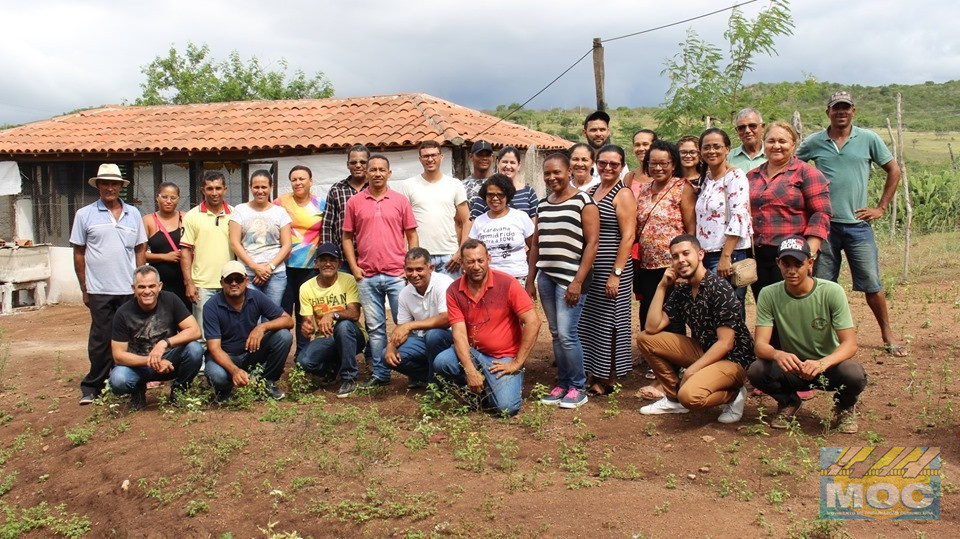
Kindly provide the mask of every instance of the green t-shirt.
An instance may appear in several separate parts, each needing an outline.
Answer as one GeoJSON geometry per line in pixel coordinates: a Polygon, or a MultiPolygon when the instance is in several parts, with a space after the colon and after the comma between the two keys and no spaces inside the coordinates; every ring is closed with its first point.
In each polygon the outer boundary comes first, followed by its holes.
{"type": "Polygon", "coordinates": [[[871,162],[883,166],[893,159],[892,155],[878,135],[872,131],[853,126],[850,137],[838,152],[835,142],[828,135],[826,130],[815,133],[803,140],[796,152],[796,156],[803,161],[812,161],[830,182],[830,197],[832,208],[832,222],[854,224],[861,222],[855,216],[855,210],[868,206],[868,184],[871,162]]]}
{"type": "Polygon", "coordinates": [[[854,327],[852,317],[845,294],[841,286],[831,281],[816,278],[814,288],[807,296],[795,297],[788,293],[783,282],[767,286],[762,289],[757,301],[756,316],[756,327],[771,327],[776,325],[782,350],[795,354],[802,360],[814,359],[818,360],[834,352],[840,344],[836,331],[854,327]]]}
{"type": "Polygon", "coordinates": [[[325,314],[344,311],[350,303],[360,303],[358,288],[355,278],[351,275],[343,272],[338,272],[337,281],[331,286],[327,288],[321,288],[316,278],[311,278],[301,286],[299,292],[300,312],[301,316],[314,315],[317,320],[325,314]]]}
{"type": "Polygon", "coordinates": [[[732,149],[728,155],[727,160],[731,165],[742,170],[745,173],[761,165],[767,161],[764,151],[764,147],[762,143],[760,150],[756,157],[750,158],[747,154],[742,145],[732,149]]]}

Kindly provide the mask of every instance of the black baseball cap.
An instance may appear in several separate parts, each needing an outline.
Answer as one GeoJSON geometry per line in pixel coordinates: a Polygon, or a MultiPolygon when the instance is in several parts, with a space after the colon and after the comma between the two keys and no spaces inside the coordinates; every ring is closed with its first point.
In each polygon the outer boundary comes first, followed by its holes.
{"type": "Polygon", "coordinates": [[[340,248],[336,245],[332,243],[328,242],[322,244],[317,248],[316,255],[318,257],[324,255],[332,256],[338,259],[342,259],[340,248]]]}

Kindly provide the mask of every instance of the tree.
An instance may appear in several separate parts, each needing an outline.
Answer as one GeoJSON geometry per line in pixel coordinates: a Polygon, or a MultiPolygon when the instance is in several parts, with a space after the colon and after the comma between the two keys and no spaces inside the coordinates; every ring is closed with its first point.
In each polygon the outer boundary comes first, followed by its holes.
{"type": "Polygon", "coordinates": [[[754,69],[754,58],[759,54],[776,55],[775,38],[782,35],[793,35],[793,23],[788,0],[771,0],[770,5],[751,20],[746,19],[738,7],[733,9],[724,35],[729,47],[726,67],[720,66],[724,58],[721,48],[701,39],[693,28],[688,30],[686,40],[680,44],[681,50],[674,56],[665,60],[665,68],[662,73],[670,78],[670,85],[661,108],[656,115],[659,124],[658,133],[671,139],[681,134],[702,131],[705,116],[725,121],[732,120],[737,111],[747,104],[743,102],[743,76],[754,69]]]}
{"type": "Polygon", "coordinates": [[[315,98],[325,98],[333,95],[333,88],[322,72],[318,72],[309,79],[302,70],[296,70],[291,79],[287,79],[287,62],[283,59],[278,60],[281,70],[267,70],[255,56],[245,63],[236,50],[232,51],[227,61],[217,62],[208,57],[210,52],[208,45],[198,46],[189,41],[183,55],[173,45],[166,56],[158,56],[150,63],[140,69],[148,80],[140,84],[144,93],[134,101],[136,105],[180,104],[234,101],[315,98]]]}

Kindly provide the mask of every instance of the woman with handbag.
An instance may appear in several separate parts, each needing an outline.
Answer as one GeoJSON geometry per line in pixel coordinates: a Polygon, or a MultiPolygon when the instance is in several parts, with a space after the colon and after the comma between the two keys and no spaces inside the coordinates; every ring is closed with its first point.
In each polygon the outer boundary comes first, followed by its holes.
{"type": "MultiPolygon", "coordinates": [[[[696,204],[696,235],[706,253],[703,262],[707,269],[728,280],[732,278],[734,264],[748,258],[748,252],[752,244],[753,229],[749,209],[749,184],[743,171],[731,165],[726,159],[732,145],[729,136],[720,128],[711,128],[704,131],[699,138],[700,151],[707,168],[696,204]]],[[[736,294],[741,302],[741,314],[745,317],[744,301],[746,296],[746,286],[736,287],[736,294]]]]}
{"type": "MultiPolygon", "coordinates": [[[[640,303],[640,326],[642,331],[650,304],[665,271],[672,263],[669,247],[670,241],[679,234],[695,234],[696,217],[695,212],[696,196],[693,186],[684,178],[680,155],[676,146],[667,141],[657,140],[651,145],[644,158],[641,169],[653,180],[648,183],[641,184],[637,192],[637,242],[639,246],[639,276],[635,280],[640,303]]],[[[675,333],[686,333],[681,324],[674,323],[668,329],[675,333]]]]}
{"type": "Polygon", "coordinates": [[[156,198],[158,212],[143,216],[143,222],[148,240],[148,251],[146,255],[146,262],[158,269],[164,290],[173,293],[182,300],[189,310],[194,306],[186,297],[185,288],[180,263],[181,254],[179,246],[183,228],[182,222],[183,212],[178,210],[180,190],[175,183],[165,182],[160,185],[156,198]]]}

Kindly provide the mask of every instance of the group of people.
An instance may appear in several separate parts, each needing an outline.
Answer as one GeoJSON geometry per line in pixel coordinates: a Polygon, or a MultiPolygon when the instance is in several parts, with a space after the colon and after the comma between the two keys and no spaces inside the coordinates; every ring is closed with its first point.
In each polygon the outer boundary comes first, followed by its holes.
{"type": "Polygon", "coordinates": [[[671,144],[645,128],[633,136],[633,150],[641,167],[629,172],[623,148],[609,143],[609,115],[598,110],[584,120],[584,142],[542,161],[546,196],[541,198],[521,179],[522,152],[508,145],[495,154],[490,143],[478,139],[470,150],[471,174],[461,181],[443,173],[441,145],[425,140],[417,148],[423,173],[391,185],[390,159],[359,144],[347,150],[348,177],[333,185],[324,201],[313,195],[311,169],[298,165],[290,171],[291,192],[271,201],[274,180],[267,170],[255,171],[250,180],[251,201],[231,208],[223,199],[227,187],[222,173],[208,170],[201,179],[203,202],[186,213],[179,212],[176,185],[161,184],[155,213],[143,217],[118,197],[126,182],[116,165],[103,165],[90,183],[100,191],[100,200],[78,211],[71,238],[77,275],[91,314],[89,345],[91,371],[81,384],[81,404],[93,402],[109,377],[111,389],[143,407],[147,382],[172,380],[172,400],[203,371],[221,402],[258,376],[274,399],[284,398],[277,385],[296,334],[294,363],[328,383],[340,382],[338,396],[389,384],[394,370],[407,376],[409,389],[444,381],[483,395],[486,406],[508,416],[520,411],[523,372],[542,324],[533,304],[539,298],[552,340],[557,383],[541,402],[572,409],[611,391],[614,383],[633,368],[632,345],[634,338],[654,380],[638,396],[656,401],[640,409],[645,414],[675,413],[721,405],[720,422],[739,421],[746,399],[745,380],[779,402],[773,426],[785,426],[800,408],[803,392],[816,388],[835,391],[836,424],[843,432],[856,432],[854,405],[867,380],[862,368],[851,360],[857,348],[849,307],[837,280],[841,253],[846,253],[857,291],[865,292],[889,352],[904,356],[889,327],[870,222],[881,216],[895,194],[900,170],[876,134],[851,125],[855,109],[849,92],[836,92],[826,105],[831,127],[802,141],[789,123],[764,124],[756,109],[743,109],[735,119],[741,146],[733,149],[727,133],[715,127],[671,144]],[[728,281],[734,262],[754,257],[759,280],[752,286],[757,306],[756,337],[746,328],[745,288],[734,289],[728,281]],[[868,208],[866,186],[872,161],[888,172],[880,204],[868,208]],[[632,292],[640,302],[640,332],[634,335],[630,325],[632,292]],[[360,383],[356,357],[364,352],[372,375],[360,383]],[[396,327],[387,333],[386,304],[396,327]]]}

